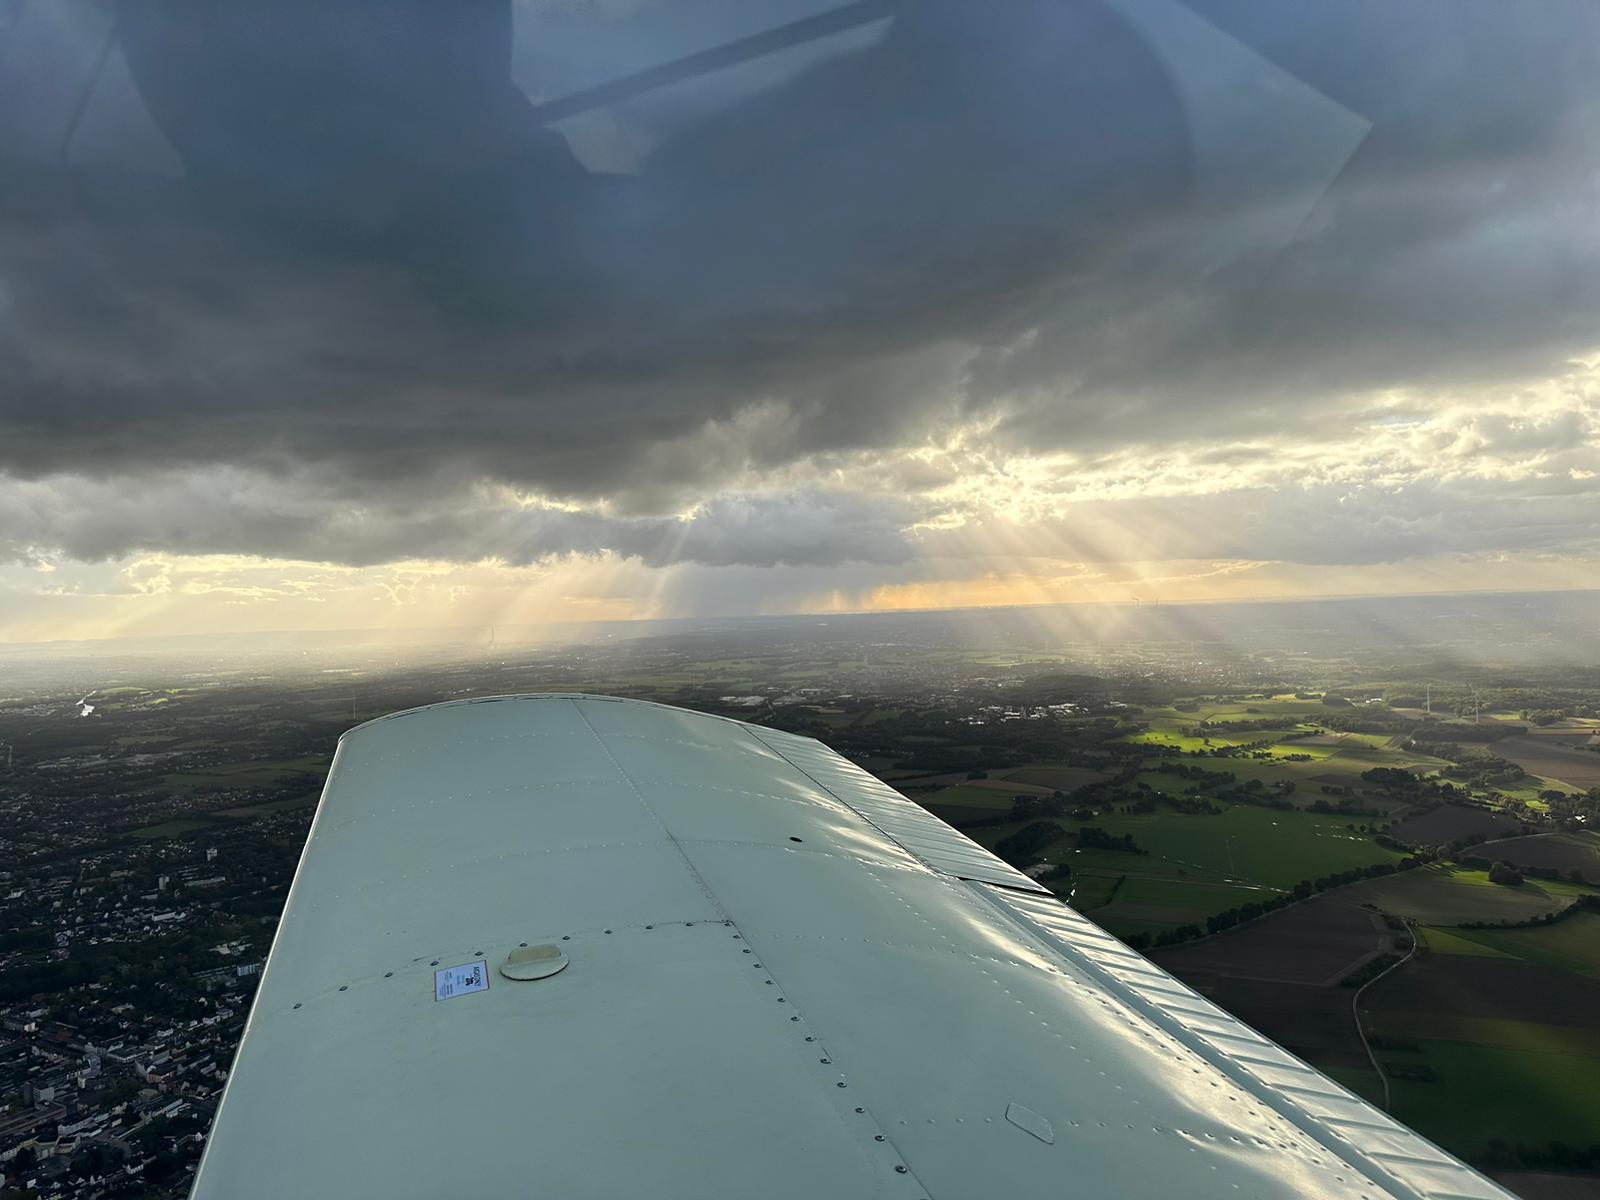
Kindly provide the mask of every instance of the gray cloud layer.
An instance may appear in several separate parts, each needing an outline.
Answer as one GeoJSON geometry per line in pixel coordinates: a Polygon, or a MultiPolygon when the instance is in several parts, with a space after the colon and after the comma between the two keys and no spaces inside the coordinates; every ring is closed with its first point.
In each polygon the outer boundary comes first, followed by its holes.
{"type": "MultiPolygon", "coordinates": [[[[607,549],[661,563],[901,562],[924,503],[845,496],[861,479],[787,496],[756,493],[796,463],[915,446],[963,421],[987,421],[994,451],[1017,454],[1236,437],[1260,428],[1311,441],[1339,422],[1340,396],[1370,388],[1516,381],[1593,346],[1600,323],[1596,151],[1600,137],[1600,10],[1587,0],[1546,0],[1535,9],[1466,0],[1280,6],[1201,0],[1131,22],[1111,2],[1024,0],[1005,7],[932,0],[909,8],[876,44],[796,73],[663,141],[633,177],[588,176],[514,86],[513,9],[391,5],[377,38],[369,3],[219,6],[201,21],[175,0],[131,2],[76,153],[149,158],[62,172],[50,122],[70,120],[72,82],[106,33],[96,8],[64,4],[23,31],[58,54],[8,57],[0,84],[0,550],[46,549],[92,560],[143,549],[242,551],[358,564],[416,556],[521,560],[607,549]],[[1206,143],[1205,80],[1276,90],[1287,124],[1206,143]],[[512,510],[482,498],[496,484],[599,506],[612,515],[512,510]],[[150,121],[96,126],[93,114],[142,108],[150,121]]],[[[1447,526],[1397,512],[1373,512],[1394,555],[1452,546],[1447,526]]],[[[1314,559],[1316,548],[1261,529],[1237,550],[1314,559]]]]}
{"type": "Polygon", "coordinates": [[[0,489],[0,560],[27,561],[50,549],[85,562],[117,558],[131,549],[186,554],[240,554],[364,565],[416,558],[525,565],[557,556],[614,553],[655,567],[683,561],[706,565],[831,566],[852,562],[899,563],[910,555],[904,527],[912,517],[905,505],[866,502],[848,494],[792,492],[776,496],[722,493],[683,517],[613,517],[542,507],[520,507],[505,497],[469,491],[453,495],[431,494],[411,500],[390,494],[381,505],[359,505],[320,492],[312,478],[282,482],[235,470],[208,470],[154,480],[118,478],[99,481],[45,482],[0,489]]]}

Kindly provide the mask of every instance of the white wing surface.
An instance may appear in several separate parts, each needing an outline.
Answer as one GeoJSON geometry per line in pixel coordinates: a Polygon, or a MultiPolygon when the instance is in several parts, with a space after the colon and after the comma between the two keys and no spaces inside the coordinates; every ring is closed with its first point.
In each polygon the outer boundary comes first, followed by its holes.
{"type": "Polygon", "coordinates": [[[654,704],[573,694],[439,704],[370,722],[342,738],[196,1183],[199,1200],[269,1197],[885,1197],[1492,1198],[1508,1193],[1213,1006],[951,828],[813,740],[654,704]]]}

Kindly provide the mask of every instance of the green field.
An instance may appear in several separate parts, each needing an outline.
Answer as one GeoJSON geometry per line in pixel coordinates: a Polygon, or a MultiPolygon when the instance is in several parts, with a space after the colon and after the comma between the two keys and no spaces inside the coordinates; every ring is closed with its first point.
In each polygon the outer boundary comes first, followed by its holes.
{"type": "Polygon", "coordinates": [[[1506,930],[1424,930],[1427,943],[1435,952],[1511,958],[1600,979],[1600,914],[1580,911],[1546,926],[1506,930]]]}
{"type": "Polygon", "coordinates": [[[164,776],[164,784],[168,790],[188,795],[204,791],[269,786],[282,780],[318,778],[325,776],[329,765],[329,759],[314,756],[291,760],[269,760],[213,766],[164,776]]]}
{"type": "MultiPolygon", "coordinates": [[[[1151,814],[1103,813],[1080,822],[1065,818],[1057,820],[1063,831],[1061,839],[1045,849],[1044,858],[1071,866],[1071,904],[1119,935],[1162,932],[1187,924],[1202,924],[1210,915],[1292,889],[1299,881],[1403,857],[1348,829],[1344,818],[1234,804],[1218,815],[1189,815],[1162,808],[1151,814]],[[1128,833],[1147,854],[1076,847],[1075,831],[1090,824],[1116,836],[1128,833]]],[[[967,831],[988,849],[1021,826],[1009,821],[1001,825],[967,831]]]]}
{"type": "Polygon", "coordinates": [[[1109,778],[1106,773],[1096,770],[1059,763],[1033,763],[1005,771],[1002,779],[1069,793],[1084,785],[1109,778]]]}
{"type": "MultiPolygon", "coordinates": [[[[1184,924],[1201,924],[1211,915],[1263,897],[1263,890],[1193,879],[1161,878],[1130,874],[1121,877],[1120,885],[1097,902],[1093,910],[1095,920],[1125,933],[1148,932],[1155,933],[1184,924]]],[[[1095,894],[1087,888],[1073,898],[1074,907],[1087,906],[1095,894]]]]}
{"type": "Polygon", "coordinates": [[[1555,1140],[1581,1146],[1591,1145],[1600,1126],[1600,1089],[1593,1083],[1600,1074],[1600,1054],[1571,1039],[1552,1046],[1551,1031],[1541,1026],[1509,1021],[1496,1023],[1504,1040],[1496,1043],[1439,1039],[1416,1040],[1417,1052],[1380,1052],[1385,1064],[1425,1063],[1438,1077],[1430,1082],[1391,1079],[1392,1112],[1397,1118],[1467,1158],[1483,1159],[1493,1141],[1542,1147],[1555,1140]]]}
{"type": "Polygon", "coordinates": [[[1502,930],[1419,927],[1423,953],[1375,988],[1372,1011],[1362,1012],[1369,1034],[1378,1035],[1378,1055],[1390,1072],[1394,1114],[1459,1155],[1482,1160],[1495,1140],[1541,1151],[1555,1141],[1582,1146],[1591,1145],[1600,1126],[1600,1033],[1591,1024],[1600,973],[1600,915],[1580,911],[1545,925],[1502,930]],[[1396,1077],[1418,1072],[1432,1073],[1432,1080],[1396,1077]]]}
{"type": "Polygon", "coordinates": [[[1149,814],[1110,813],[1096,816],[1089,822],[1113,835],[1130,834],[1149,857],[1217,879],[1240,881],[1283,890],[1292,889],[1297,882],[1376,863],[1398,861],[1402,856],[1347,828],[1348,818],[1291,811],[1282,811],[1241,804],[1225,808],[1221,814],[1193,816],[1161,809],[1149,814]]]}
{"type": "Polygon", "coordinates": [[[312,792],[307,794],[286,799],[220,810],[210,815],[235,819],[252,819],[280,811],[308,806],[316,803],[320,797],[320,793],[312,792]]]}
{"type": "Polygon", "coordinates": [[[919,797],[924,803],[991,810],[1001,813],[1010,810],[1014,799],[1011,793],[989,788],[983,788],[967,785],[957,785],[940,789],[919,797]]]}
{"type": "Polygon", "coordinates": [[[1189,752],[1213,749],[1219,747],[1231,747],[1237,743],[1220,734],[1203,736],[1196,736],[1182,732],[1177,722],[1150,721],[1148,731],[1128,736],[1125,740],[1131,744],[1166,746],[1189,752]]]}
{"type": "Polygon", "coordinates": [[[1389,809],[1399,803],[1367,787],[1360,775],[1375,767],[1392,767],[1421,772],[1436,771],[1450,765],[1447,761],[1406,749],[1402,735],[1333,731],[1320,723],[1333,711],[1315,700],[1301,700],[1282,694],[1266,701],[1196,701],[1191,711],[1171,706],[1146,707],[1136,718],[1148,728],[1123,739],[1130,744],[1178,749],[1208,770],[1232,772],[1239,780],[1296,784],[1294,802],[1305,807],[1323,796],[1323,785],[1352,788],[1363,805],[1389,809]],[[1268,722],[1261,729],[1227,730],[1203,724],[1207,722],[1268,722]],[[1250,746],[1241,754],[1216,753],[1250,746]]]}

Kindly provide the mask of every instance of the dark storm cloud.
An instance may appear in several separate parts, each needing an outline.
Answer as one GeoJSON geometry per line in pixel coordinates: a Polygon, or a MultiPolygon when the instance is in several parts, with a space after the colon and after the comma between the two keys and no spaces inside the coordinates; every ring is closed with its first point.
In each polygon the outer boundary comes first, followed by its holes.
{"type": "Polygon", "coordinates": [[[205,470],[152,482],[126,479],[24,484],[0,490],[0,561],[29,562],[52,550],[85,562],[117,558],[130,549],[181,554],[241,554],[364,565],[418,558],[466,562],[490,560],[518,567],[569,555],[613,554],[655,567],[676,564],[818,567],[852,563],[894,564],[907,560],[910,550],[902,528],[912,519],[910,510],[899,504],[867,504],[853,496],[811,491],[772,496],[723,493],[681,518],[613,517],[542,507],[520,507],[506,498],[472,491],[412,498],[396,493],[375,504],[323,492],[313,477],[290,480],[288,486],[235,470],[205,470]]]}
{"type": "Polygon", "coordinates": [[[1519,10],[1492,3],[1256,5],[1229,0],[1194,0],[1194,7],[1374,123],[1370,133],[1291,243],[1268,255],[1243,256],[1209,278],[1172,284],[1159,267],[1113,275],[1102,290],[1069,289],[1039,313],[1040,333],[1024,351],[983,364],[975,393],[991,400],[1066,386],[1041,402],[1012,408],[1017,441],[1117,444],[1160,421],[1166,437],[1195,436],[1234,423],[1314,434],[1328,397],[1374,387],[1478,385],[1558,371],[1565,356],[1593,348],[1600,325],[1600,150],[1600,7],[1557,3],[1519,10]]]}
{"type": "MultiPolygon", "coordinates": [[[[1375,386],[1454,383],[1539,370],[1593,341],[1600,305],[1594,217],[1600,11],[1586,0],[1524,8],[1466,0],[1278,6],[1199,0],[1188,9],[1064,0],[908,5],[877,42],[822,61],[662,139],[632,177],[591,176],[517,87],[517,23],[541,6],[408,0],[201,4],[183,0],[122,0],[112,42],[99,7],[30,5],[8,36],[56,48],[0,62],[0,471],[17,479],[99,479],[98,502],[68,519],[29,523],[14,503],[0,539],[95,558],[149,548],[242,550],[358,563],[409,556],[530,558],[605,548],[655,561],[673,553],[711,563],[897,559],[905,511],[845,512],[838,502],[715,499],[729,481],[820,455],[914,444],[961,414],[998,417],[1000,445],[1023,450],[1201,436],[1240,421],[1311,434],[1337,392],[1375,386]],[[1241,76],[1280,98],[1287,128],[1206,143],[1205,83],[1241,76]],[[461,499],[483,480],[610,506],[623,517],[492,511],[461,499]],[[79,113],[77,83],[104,44],[111,64],[79,113]],[[127,173],[142,104],[151,169],[127,173]],[[116,150],[118,171],[60,167],[116,150]],[[707,496],[702,515],[687,524],[660,516],[707,496]],[[187,487],[206,513],[154,502],[187,487]],[[1327,113],[1271,75],[1318,88],[1327,113]],[[1300,193],[1322,171],[1335,182],[1319,202],[1300,193]]],[[[770,25],[818,7],[770,0],[770,25]]]]}

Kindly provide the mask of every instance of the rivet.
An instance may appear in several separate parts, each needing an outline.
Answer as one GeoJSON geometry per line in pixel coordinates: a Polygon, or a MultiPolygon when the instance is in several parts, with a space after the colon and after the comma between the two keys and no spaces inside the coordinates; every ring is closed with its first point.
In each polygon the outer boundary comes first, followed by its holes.
{"type": "Polygon", "coordinates": [[[613,931],[610,929],[606,929],[605,928],[604,933],[608,935],[612,934],[613,931]]]}
{"type": "Polygon", "coordinates": [[[802,839],[794,836],[790,836],[789,839],[792,842],[798,843],[802,843],[802,839]]]}
{"type": "Polygon", "coordinates": [[[341,992],[348,991],[348,985],[342,985],[337,989],[341,992]]]}
{"type": "Polygon", "coordinates": [[[744,954],[749,954],[753,952],[748,948],[744,948],[742,951],[744,954]]]}
{"type": "Polygon", "coordinates": [[[298,1009],[302,1007],[301,1003],[298,1002],[293,1005],[293,1009],[298,1009]]]}
{"type": "Polygon", "coordinates": [[[432,960],[430,965],[435,967],[439,965],[439,960],[432,960]]]}
{"type": "Polygon", "coordinates": [[[391,971],[385,973],[384,978],[391,978],[395,974],[391,971]]]}
{"type": "Polygon", "coordinates": [[[825,1057],[818,1060],[823,1064],[827,1064],[831,1063],[831,1059],[825,1057]]]}
{"type": "Polygon", "coordinates": [[[519,943],[519,947],[526,948],[528,945],[528,943],[524,941],[519,943]]]}
{"type": "Polygon", "coordinates": [[[474,957],[481,957],[485,954],[483,950],[479,949],[474,951],[474,957]]]}
{"type": "Polygon", "coordinates": [[[695,922],[685,922],[685,926],[688,927],[692,927],[694,923],[695,922]]]}
{"type": "Polygon", "coordinates": [[[653,924],[648,924],[645,926],[646,930],[653,930],[654,927],[653,924]]]}
{"type": "Polygon", "coordinates": [[[854,1110],[857,1114],[861,1114],[865,1112],[864,1108],[857,1106],[854,1110]]]}
{"type": "Polygon", "coordinates": [[[785,998],[779,996],[778,1001],[780,1003],[784,1003],[786,1002],[785,998]]]}
{"type": "Polygon", "coordinates": [[[908,1169],[905,1165],[901,1164],[896,1166],[894,1170],[898,1173],[907,1173],[908,1169]]]}
{"type": "Polygon", "coordinates": [[[795,1016],[791,1016],[790,1020],[793,1022],[797,1022],[801,1019],[796,1014],[795,1016]]]}
{"type": "Polygon", "coordinates": [[[882,1142],[886,1140],[885,1135],[879,1134],[874,1136],[874,1140],[878,1142],[882,1142]]]}
{"type": "Polygon", "coordinates": [[[836,1085],[839,1088],[845,1088],[847,1085],[845,1081],[838,1081],[836,1085]]]}
{"type": "Polygon", "coordinates": [[[561,940],[571,940],[569,935],[562,935],[561,940]]]}
{"type": "Polygon", "coordinates": [[[815,1040],[814,1036],[807,1035],[805,1039],[808,1042],[812,1042],[815,1040]]]}

